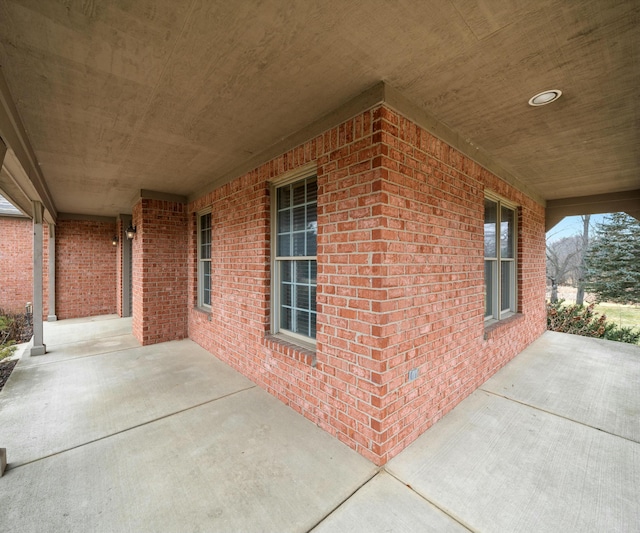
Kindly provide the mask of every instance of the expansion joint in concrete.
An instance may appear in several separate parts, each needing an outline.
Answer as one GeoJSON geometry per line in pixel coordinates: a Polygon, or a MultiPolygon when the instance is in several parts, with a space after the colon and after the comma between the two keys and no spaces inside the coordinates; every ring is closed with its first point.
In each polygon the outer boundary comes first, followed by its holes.
{"type": "Polygon", "coordinates": [[[572,418],[560,415],[556,413],[528,403],[482,388],[478,389],[490,395],[514,402],[525,407],[539,411],[558,418],[572,422],[591,429],[605,433],[610,435],[636,444],[640,444],[640,442],[625,436],[619,435],[598,427],[587,424],[579,420],[572,418]]]}
{"type": "Polygon", "coordinates": [[[135,425],[83,443],[78,445],[74,446],[28,461],[23,462],[16,465],[7,464],[6,472],[23,466],[41,461],[94,443],[102,441],[127,432],[171,417],[220,400],[231,397],[237,394],[256,388],[256,384],[252,386],[237,390],[232,392],[207,401],[201,402],[197,404],[135,425]]]}
{"type": "Polygon", "coordinates": [[[357,487],[324,515],[308,530],[308,533],[312,531],[331,515],[335,512],[351,498],[360,490],[366,485],[372,481],[383,469],[383,467],[379,467],[375,473],[373,474],[357,487]]]}
{"type": "Polygon", "coordinates": [[[457,523],[469,531],[473,533],[478,533],[478,530],[475,529],[458,517],[445,508],[441,507],[438,503],[430,499],[424,495],[416,491],[412,486],[408,484],[392,472],[385,467],[383,467],[382,470],[398,481],[404,485],[415,494],[422,499],[426,501],[433,506],[457,523]]]}

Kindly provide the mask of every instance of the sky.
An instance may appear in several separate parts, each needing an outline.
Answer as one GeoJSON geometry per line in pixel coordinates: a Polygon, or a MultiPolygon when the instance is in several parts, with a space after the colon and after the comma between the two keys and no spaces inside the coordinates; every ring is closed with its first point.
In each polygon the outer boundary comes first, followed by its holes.
{"type": "Polygon", "coordinates": [[[0,215],[6,214],[9,215],[22,215],[22,212],[13,206],[5,197],[0,194],[0,215]]]}
{"type": "MultiPolygon", "coordinates": [[[[572,216],[570,217],[566,217],[546,234],[547,243],[550,243],[560,239],[574,235],[581,235],[583,230],[583,224],[580,216],[572,216]]],[[[592,215],[590,221],[590,235],[594,235],[596,224],[602,223],[603,219],[608,215],[604,214],[599,214],[597,215],[592,215]]]]}

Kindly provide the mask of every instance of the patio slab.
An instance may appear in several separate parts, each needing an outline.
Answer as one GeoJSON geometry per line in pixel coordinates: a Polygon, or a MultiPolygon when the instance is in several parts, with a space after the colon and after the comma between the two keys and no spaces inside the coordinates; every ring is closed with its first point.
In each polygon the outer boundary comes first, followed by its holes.
{"type": "MultiPolygon", "coordinates": [[[[40,355],[35,365],[32,359],[24,368],[20,361],[0,396],[3,446],[7,448],[9,468],[69,449],[219,398],[255,386],[252,382],[212,356],[192,341],[183,340],[86,357],[56,361],[40,355]]],[[[74,354],[77,346],[73,342],[69,347],[74,354]]]]}
{"type": "Polygon", "coordinates": [[[635,531],[640,520],[639,484],[640,474],[640,445],[630,432],[637,421],[639,347],[547,332],[381,470],[261,389],[188,339],[144,347],[133,344],[127,324],[110,319],[54,324],[59,338],[73,341],[55,345],[48,355],[22,360],[0,395],[0,446],[7,448],[9,467],[0,484],[3,493],[0,531],[311,531],[529,531],[635,531]]]}
{"type": "Polygon", "coordinates": [[[121,318],[116,315],[101,315],[103,316],[72,319],[43,323],[44,341],[48,349],[56,345],[67,344],[81,341],[85,341],[127,334],[131,334],[132,318],[121,318]]]}
{"type": "Polygon", "coordinates": [[[640,346],[551,332],[547,332],[483,385],[482,389],[628,439],[640,442],[640,346]]]}
{"type": "Polygon", "coordinates": [[[450,533],[469,532],[467,529],[431,504],[402,482],[383,471],[361,488],[317,527],[313,529],[313,533],[347,532],[352,533],[375,533],[379,532],[410,533],[416,532],[427,533],[450,533]]]}
{"type": "Polygon", "coordinates": [[[640,460],[640,445],[637,441],[640,399],[640,347],[552,332],[546,332],[487,382],[386,466],[387,470],[407,484],[425,498],[473,531],[635,531],[640,521],[640,460]]]}
{"type": "Polygon", "coordinates": [[[410,485],[417,492],[473,531],[599,532],[606,531],[633,531],[640,522],[640,505],[638,497],[640,474],[639,447],[636,443],[482,391],[476,391],[387,465],[387,470],[410,485]]]}
{"type": "Polygon", "coordinates": [[[61,531],[148,531],[181,532],[187,531],[306,532],[378,472],[375,466],[262,390],[252,388],[60,454],[8,471],[2,481],[3,496],[0,531],[13,531],[18,524],[20,532],[61,531]]]}
{"type": "Polygon", "coordinates": [[[130,348],[136,348],[141,346],[137,339],[130,333],[128,334],[102,337],[89,340],[80,341],[64,344],[48,344],[46,356],[30,356],[28,349],[24,352],[21,358],[21,367],[42,364],[47,364],[76,358],[115,352],[126,350],[130,348]]]}

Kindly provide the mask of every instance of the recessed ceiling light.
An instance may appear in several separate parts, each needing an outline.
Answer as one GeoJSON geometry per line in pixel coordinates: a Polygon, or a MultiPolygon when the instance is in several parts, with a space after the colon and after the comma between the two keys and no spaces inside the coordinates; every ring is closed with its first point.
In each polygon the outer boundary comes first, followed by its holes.
{"type": "Polygon", "coordinates": [[[528,103],[532,106],[540,106],[548,104],[557,100],[562,95],[562,91],[553,89],[555,90],[548,90],[537,94],[530,99],[528,103]]]}

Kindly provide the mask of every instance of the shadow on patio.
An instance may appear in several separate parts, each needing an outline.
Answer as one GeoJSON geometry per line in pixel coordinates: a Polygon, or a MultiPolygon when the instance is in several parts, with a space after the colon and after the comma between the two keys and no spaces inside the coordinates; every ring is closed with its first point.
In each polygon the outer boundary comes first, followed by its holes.
{"type": "Polygon", "coordinates": [[[0,446],[7,448],[9,467],[0,482],[2,495],[1,531],[363,531],[634,531],[640,522],[639,484],[640,474],[640,347],[548,332],[381,470],[187,339],[142,348],[131,334],[131,320],[108,317],[46,323],[47,356],[23,357],[0,396],[0,446]]]}

